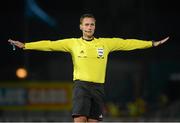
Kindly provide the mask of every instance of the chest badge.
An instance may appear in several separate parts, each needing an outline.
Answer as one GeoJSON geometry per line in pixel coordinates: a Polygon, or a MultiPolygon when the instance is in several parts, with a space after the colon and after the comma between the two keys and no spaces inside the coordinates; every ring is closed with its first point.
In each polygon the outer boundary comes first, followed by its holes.
{"type": "Polygon", "coordinates": [[[102,58],[103,60],[104,56],[104,49],[102,48],[97,48],[98,58],[102,58]]]}

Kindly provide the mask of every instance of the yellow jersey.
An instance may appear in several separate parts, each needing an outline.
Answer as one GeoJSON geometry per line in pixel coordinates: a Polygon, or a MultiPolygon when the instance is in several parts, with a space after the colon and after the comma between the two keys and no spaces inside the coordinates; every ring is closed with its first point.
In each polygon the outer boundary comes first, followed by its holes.
{"type": "Polygon", "coordinates": [[[25,50],[30,50],[51,51],[57,51],[68,52],[71,54],[74,68],[73,76],[73,80],[79,80],[92,82],[97,83],[104,83],[105,79],[106,67],[107,63],[108,55],[111,52],[120,50],[125,51],[137,49],[143,49],[147,48],[152,47],[152,41],[148,41],[133,39],[112,38],[95,38],[91,41],[87,41],[81,38],[71,38],[67,39],[64,39],[55,41],[45,40],[27,43],[25,43],[25,50]]]}

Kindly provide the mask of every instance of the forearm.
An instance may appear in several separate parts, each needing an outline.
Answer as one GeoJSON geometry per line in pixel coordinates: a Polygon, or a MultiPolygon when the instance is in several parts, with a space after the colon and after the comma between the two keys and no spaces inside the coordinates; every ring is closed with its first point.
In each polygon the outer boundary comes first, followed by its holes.
{"type": "Polygon", "coordinates": [[[114,38],[113,40],[112,38],[112,42],[111,40],[109,45],[112,52],[113,51],[122,50],[126,51],[138,49],[143,49],[152,47],[153,43],[152,45],[152,41],[139,40],[135,39],[126,39],[114,38]]]}
{"type": "Polygon", "coordinates": [[[48,51],[56,51],[67,52],[71,52],[71,48],[73,44],[73,41],[75,40],[71,39],[64,39],[62,40],[52,41],[48,40],[36,41],[38,42],[25,43],[25,48],[23,49],[27,50],[25,49],[29,50],[33,50],[48,51]]]}
{"type": "Polygon", "coordinates": [[[134,39],[127,39],[127,41],[124,46],[124,49],[127,50],[142,49],[144,49],[149,48],[153,46],[153,42],[151,41],[142,40],[134,39]]]}
{"type": "Polygon", "coordinates": [[[41,41],[26,43],[24,44],[24,48],[22,49],[27,50],[34,50],[47,51],[51,51],[50,45],[51,43],[51,41],[47,41],[49,40],[45,41],[41,41]]]}

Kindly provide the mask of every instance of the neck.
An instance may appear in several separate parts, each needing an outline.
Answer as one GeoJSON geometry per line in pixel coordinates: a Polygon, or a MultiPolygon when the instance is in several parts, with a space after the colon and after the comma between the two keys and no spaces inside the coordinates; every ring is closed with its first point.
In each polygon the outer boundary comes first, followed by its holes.
{"type": "Polygon", "coordinates": [[[85,36],[84,36],[81,38],[87,41],[92,41],[94,38],[94,36],[89,37],[85,36]]]}

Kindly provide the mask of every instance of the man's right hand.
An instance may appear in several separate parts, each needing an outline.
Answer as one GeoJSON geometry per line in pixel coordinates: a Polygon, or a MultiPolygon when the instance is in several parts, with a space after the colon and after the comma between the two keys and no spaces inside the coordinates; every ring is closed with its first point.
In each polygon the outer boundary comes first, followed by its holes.
{"type": "Polygon", "coordinates": [[[19,48],[25,48],[25,47],[24,43],[20,42],[21,41],[17,41],[10,39],[7,41],[9,42],[13,45],[17,46],[19,48]]]}

